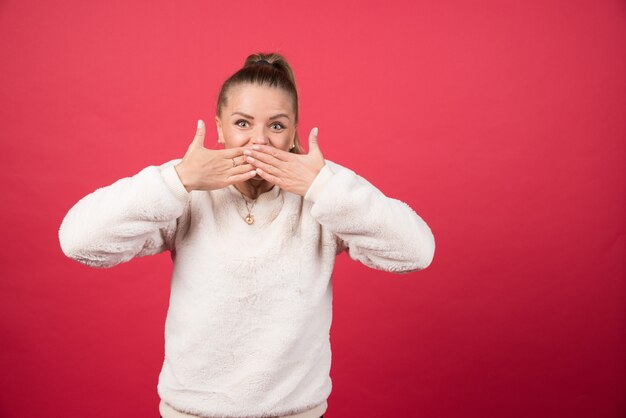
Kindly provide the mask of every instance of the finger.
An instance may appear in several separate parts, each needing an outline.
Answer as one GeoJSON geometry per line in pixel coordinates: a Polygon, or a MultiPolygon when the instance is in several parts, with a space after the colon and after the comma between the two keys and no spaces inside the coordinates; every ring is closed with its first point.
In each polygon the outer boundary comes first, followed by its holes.
{"type": "Polygon", "coordinates": [[[252,148],[254,150],[261,152],[265,154],[270,155],[279,160],[287,162],[291,160],[295,154],[288,152],[270,146],[254,144],[252,148]]]}
{"type": "Polygon", "coordinates": [[[232,167],[228,170],[228,174],[231,175],[241,174],[246,173],[246,172],[255,170],[256,167],[250,164],[242,164],[244,165],[240,165],[233,167],[232,167]]]}
{"type": "Polygon", "coordinates": [[[246,161],[253,163],[256,161],[259,161],[274,167],[282,168],[285,162],[274,157],[274,156],[257,151],[250,151],[250,154],[246,157],[246,161]]]}
{"type": "Polygon", "coordinates": [[[240,155],[242,156],[239,156],[227,159],[229,160],[229,164],[233,167],[241,166],[247,163],[245,155],[240,155]]]}
{"type": "Polygon", "coordinates": [[[197,128],[195,136],[192,142],[192,145],[202,147],[204,147],[205,132],[206,134],[204,122],[202,120],[198,120],[197,128]]]}
{"type": "Polygon", "coordinates": [[[273,184],[277,184],[280,188],[283,182],[282,179],[271,174],[266,172],[260,168],[257,168],[256,171],[262,178],[268,181],[273,184]]]}
{"type": "Polygon", "coordinates": [[[242,155],[240,159],[239,157],[234,158],[236,163],[236,165],[241,165],[246,164],[246,156],[244,155],[242,155]]]}
{"type": "Polygon", "coordinates": [[[254,170],[253,170],[240,174],[232,175],[227,177],[227,182],[234,183],[235,183],[248,180],[254,177],[258,173],[254,170]]]}
{"type": "Polygon", "coordinates": [[[315,127],[311,130],[309,137],[309,146],[308,153],[316,152],[320,151],[319,147],[318,138],[318,129],[319,128],[315,127]]]}
{"type": "MultiPolygon", "coordinates": [[[[255,159],[252,157],[247,157],[247,161],[254,166],[258,168],[261,168],[262,170],[275,176],[277,176],[281,173],[280,169],[259,159],[255,159]]],[[[265,159],[269,156],[264,156],[265,159]]],[[[279,160],[274,159],[274,160],[278,161],[279,160]]]]}
{"type": "Polygon", "coordinates": [[[228,148],[217,150],[216,151],[220,153],[222,157],[226,159],[230,159],[241,156],[243,155],[244,147],[236,147],[234,148],[228,148]]]}
{"type": "Polygon", "coordinates": [[[234,167],[240,166],[246,163],[246,160],[244,155],[239,156],[230,158],[226,158],[230,161],[227,162],[234,167]]]}

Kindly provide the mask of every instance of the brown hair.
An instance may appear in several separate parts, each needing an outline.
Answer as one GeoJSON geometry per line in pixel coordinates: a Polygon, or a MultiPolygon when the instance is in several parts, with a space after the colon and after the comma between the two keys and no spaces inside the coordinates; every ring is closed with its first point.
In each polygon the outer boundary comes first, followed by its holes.
{"type": "MultiPolygon", "coordinates": [[[[298,95],[294,75],[292,69],[283,56],[277,53],[256,53],[248,56],[244,62],[244,66],[225,81],[222,86],[218,97],[217,106],[217,114],[221,116],[221,111],[227,100],[228,93],[233,86],[249,83],[259,85],[279,88],[291,95],[295,116],[295,123],[298,124],[298,95]]],[[[289,151],[293,153],[303,154],[298,135],[296,130],[294,142],[294,147],[289,151]]]]}

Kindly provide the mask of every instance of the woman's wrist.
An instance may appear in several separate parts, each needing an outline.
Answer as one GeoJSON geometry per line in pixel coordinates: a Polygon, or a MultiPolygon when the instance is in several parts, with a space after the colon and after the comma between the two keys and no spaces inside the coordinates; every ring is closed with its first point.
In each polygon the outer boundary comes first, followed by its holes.
{"type": "Polygon", "coordinates": [[[174,195],[182,201],[187,201],[190,195],[189,191],[185,188],[177,173],[176,169],[173,165],[169,166],[161,170],[161,175],[166,185],[174,195]]]}
{"type": "Polygon", "coordinates": [[[174,168],[181,182],[189,194],[194,189],[193,185],[189,179],[190,176],[189,176],[187,171],[186,168],[182,162],[174,166],[174,168]]]}
{"type": "Polygon", "coordinates": [[[306,192],[303,197],[307,200],[315,201],[332,177],[334,173],[327,164],[324,164],[316,176],[313,181],[309,186],[306,192]]]}

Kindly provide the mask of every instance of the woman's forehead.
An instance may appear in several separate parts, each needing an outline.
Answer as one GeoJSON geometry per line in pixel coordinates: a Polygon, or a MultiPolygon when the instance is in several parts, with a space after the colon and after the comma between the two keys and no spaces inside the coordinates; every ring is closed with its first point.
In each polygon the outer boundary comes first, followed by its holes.
{"type": "Polygon", "coordinates": [[[292,104],[292,100],[289,93],[277,87],[249,84],[242,84],[233,87],[228,93],[227,108],[230,110],[243,110],[239,108],[244,108],[249,111],[258,110],[256,111],[269,110],[273,111],[280,110],[284,112],[293,112],[292,104]]]}

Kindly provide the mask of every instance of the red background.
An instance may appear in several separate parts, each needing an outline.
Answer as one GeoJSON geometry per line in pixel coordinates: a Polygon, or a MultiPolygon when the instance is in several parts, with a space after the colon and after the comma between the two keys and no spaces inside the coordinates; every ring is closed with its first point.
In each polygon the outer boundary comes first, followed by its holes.
{"type": "Polygon", "coordinates": [[[112,269],[90,269],[63,256],[56,235],[63,216],[78,199],[97,188],[184,154],[200,117],[209,123],[206,147],[217,147],[213,119],[218,87],[252,52],[277,50],[293,65],[301,96],[300,136],[306,142],[310,128],[317,125],[323,156],[355,170],[389,195],[408,202],[430,225],[438,243],[433,265],[421,272],[402,276],[371,270],[341,255],[334,273],[333,386],[326,417],[623,417],[626,412],[626,146],[626,4],[622,1],[422,1],[317,2],[307,7],[291,1],[200,2],[108,1],[37,2],[4,0],[0,4],[0,73],[4,243],[0,289],[0,417],[157,417],[157,379],[163,357],[163,329],[169,294],[170,257],[167,253],[135,260],[112,269]]]}

